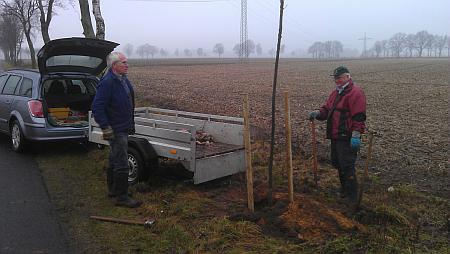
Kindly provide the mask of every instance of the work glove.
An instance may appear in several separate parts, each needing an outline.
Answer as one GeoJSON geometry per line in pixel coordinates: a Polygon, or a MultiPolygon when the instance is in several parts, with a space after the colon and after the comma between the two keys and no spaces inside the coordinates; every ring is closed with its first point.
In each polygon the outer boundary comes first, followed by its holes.
{"type": "Polygon", "coordinates": [[[357,151],[361,150],[360,149],[361,143],[361,135],[359,131],[353,131],[352,134],[351,142],[350,143],[352,150],[357,151]]]}
{"type": "Polygon", "coordinates": [[[310,112],[308,116],[309,116],[309,120],[312,121],[318,117],[320,115],[320,111],[316,110],[311,112],[310,112]]]}
{"type": "Polygon", "coordinates": [[[109,128],[102,129],[103,135],[103,139],[107,141],[111,141],[114,140],[115,137],[114,132],[111,127],[107,127],[109,128]]]}

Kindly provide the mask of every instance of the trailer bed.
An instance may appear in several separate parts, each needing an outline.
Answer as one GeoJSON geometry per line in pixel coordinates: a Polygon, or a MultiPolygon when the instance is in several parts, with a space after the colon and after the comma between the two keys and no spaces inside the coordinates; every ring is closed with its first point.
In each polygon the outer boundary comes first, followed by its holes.
{"type": "Polygon", "coordinates": [[[196,159],[199,159],[212,156],[233,152],[244,149],[244,146],[240,145],[235,145],[216,142],[212,142],[214,143],[206,144],[197,144],[196,149],[196,159]]]}

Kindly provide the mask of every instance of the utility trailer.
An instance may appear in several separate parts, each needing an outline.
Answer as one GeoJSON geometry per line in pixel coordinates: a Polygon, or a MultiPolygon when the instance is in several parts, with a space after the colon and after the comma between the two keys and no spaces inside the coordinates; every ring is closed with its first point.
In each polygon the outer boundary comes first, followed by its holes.
{"type": "MultiPolygon", "coordinates": [[[[180,161],[185,168],[193,173],[194,185],[241,172],[245,170],[245,151],[243,137],[243,118],[230,117],[148,107],[135,108],[135,134],[129,137],[128,161],[130,166],[129,183],[145,180],[149,177],[151,170],[158,166],[159,158],[167,158],[180,161]],[[196,140],[196,134],[200,131],[212,136],[214,142],[201,144],[196,140]]],[[[108,142],[102,139],[102,132],[90,111],[89,118],[89,141],[97,144],[108,145],[108,142]]]]}

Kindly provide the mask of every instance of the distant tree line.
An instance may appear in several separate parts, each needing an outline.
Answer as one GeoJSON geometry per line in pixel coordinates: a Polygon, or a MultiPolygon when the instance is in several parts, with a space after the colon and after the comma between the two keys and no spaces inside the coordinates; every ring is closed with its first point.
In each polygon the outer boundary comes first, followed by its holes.
{"type": "Polygon", "coordinates": [[[324,42],[314,42],[308,49],[308,53],[312,55],[313,58],[321,59],[322,58],[339,58],[341,53],[343,52],[343,44],[339,41],[326,41],[324,42]]]}
{"type": "Polygon", "coordinates": [[[445,53],[444,49],[447,49],[447,57],[450,57],[450,41],[447,35],[434,35],[429,33],[425,30],[413,34],[397,33],[387,40],[376,41],[373,46],[368,52],[370,57],[443,57],[445,53]]]}
{"type": "MultiPolygon", "coordinates": [[[[160,49],[156,46],[151,45],[147,43],[139,46],[134,51],[134,46],[128,42],[122,49],[126,55],[130,56],[135,54],[141,58],[145,58],[148,59],[151,55],[151,59],[158,55],[163,58],[171,56],[168,50],[162,48],[160,49]]],[[[204,57],[208,56],[207,51],[203,48],[192,49],[186,48],[181,51],[178,47],[173,53],[173,57],[204,57]]],[[[263,56],[263,49],[260,43],[255,44],[255,42],[251,40],[247,40],[248,51],[246,57],[256,53],[257,56],[263,56]]],[[[221,58],[225,52],[225,47],[223,43],[217,43],[212,47],[211,52],[221,58]]],[[[241,44],[237,43],[232,49],[233,53],[237,56],[241,56],[241,44]]],[[[272,56],[275,54],[275,49],[270,49],[267,53],[272,56]]],[[[286,45],[282,44],[280,51],[282,55],[284,52],[285,46],[286,45]]]]}

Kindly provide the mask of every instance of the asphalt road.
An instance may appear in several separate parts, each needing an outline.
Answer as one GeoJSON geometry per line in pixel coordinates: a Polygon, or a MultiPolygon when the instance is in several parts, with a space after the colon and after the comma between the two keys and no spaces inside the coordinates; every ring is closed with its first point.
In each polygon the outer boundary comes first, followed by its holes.
{"type": "Polygon", "coordinates": [[[8,138],[4,135],[0,134],[0,254],[19,253],[72,253],[69,247],[66,234],[57,220],[55,212],[49,199],[49,196],[40,172],[31,154],[17,154],[10,149],[8,138]]]}

